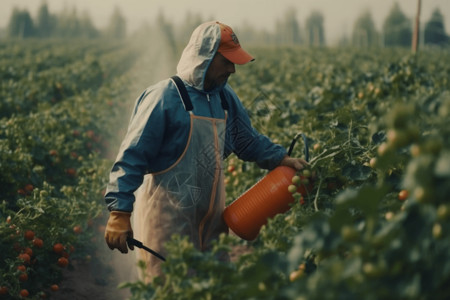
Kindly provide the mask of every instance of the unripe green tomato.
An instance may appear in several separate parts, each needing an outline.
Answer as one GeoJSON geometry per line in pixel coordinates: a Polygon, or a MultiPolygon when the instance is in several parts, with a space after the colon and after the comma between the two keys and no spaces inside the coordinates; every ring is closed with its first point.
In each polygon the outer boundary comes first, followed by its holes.
{"type": "Polygon", "coordinates": [[[300,176],[296,175],[292,177],[292,183],[297,184],[298,184],[302,181],[301,180],[300,176]]]}
{"type": "Polygon", "coordinates": [[[396,215],[391,211],[387,211],[389,212],[386,212],[385,217],[385,219],[389,221],[389,220],[394,219],[392,218],[396,215]]]}
{"type": "Polygon", "coordinates": [[[374,157],[372,157],[369,162],[369,164],[371,168],[375,168],[376,167],[377,159],[374,157]]]}
{"type": "Polygon", "coordinates": [[[297,187],[293,184],[292,184],[288,186],[288,191],[291,193],[295,193],[297,191],[297,187]]]}
{"type": "Polygon", "coordinates": [[[433,226],[432,231],[433,237],[436,239],[438,239],[442,237],[443,232],[441,224],[437,223],[436,222],[433,226]]]}
{"type": "Polygon", "coordinates": [[[343,239],[344,240],[349,242],[354,241],[358,238],[359,235],[357,230],[353,227],[349,225],[344,225],[341,229],[341,235],[343,239]]]}
{"type": "Polygon", "coordinates": [[[363,265],[363,272],[369,277],[378,277],[381,275],[381,271],[375,264],[368,262],[363,265]]]}
{"type": "Polygon", "coordinates": [[[440,220],[444,220],[448,218],[450,214],[450,209],[447,205],[443,204],[442,204],[438,207],[437,212],[437,218],[440,220]]]}
{"type": "Polygon", "coordinates": [[[379,156],[383,156],[388,152],[391,150],[386,142],[385,142],[381,144],[380,144],[377,150],[379,156]]]}
{"type": "Polygon", "coordinates": [[[259,282],[258,285],[258,289],[261,291],[266,291],[267,287],[266,289],[266,286],[264,282],[259,282]]]}
{"type": "Polygon", "coordinates": [[[421,149],[419,145],[415,144],[412,144],[410,148],[410,152],[413,157],[418,157],[420,155],[421,151],[421,149]]]}
{"type": "Polygon", "coordinates": [[[417,186],[414,190],[414,195],[417,201],[421,203],[427,202],[428,198],[427,192],[425,188],[422,186],[417,186]]]}
{"type": "Polygon", "coordinates": [[[302,194],[297,191],[293,193],[293,197],[296,199],[300,199],[302,196],[302,194]]]}
{"type": "Polygon", "coordinates": [[[311,175],[311,171],[308,169],[304,169],[302,172],[302,174],[304,177],[309,178],[311,175]]]}

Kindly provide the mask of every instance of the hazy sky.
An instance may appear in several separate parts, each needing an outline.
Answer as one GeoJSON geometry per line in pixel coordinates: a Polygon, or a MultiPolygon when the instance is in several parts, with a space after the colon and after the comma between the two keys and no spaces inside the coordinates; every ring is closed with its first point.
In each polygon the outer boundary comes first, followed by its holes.
{"type": "MultiPolygon", "coordinates": [[[[306,19],[313,10],[320,10],[324,15],[324,23],[327,41],[332,42],[338,39],[344,32],[351,33],[354,21],[365,9],[370,9],[376,26],[379,31],[395,0],[229,0],[225,1],[207,0],[130,0],[123,1],[117,0],[46,0],[50,11],[54,13],[60,12],[65,7],[76,7],[79,13],[88,11],[93,21],[98,28],[105,26],[115,6],[119,7],[124,15],[128,20],[128,24],[130,31],[136,28],[145,20],[152,22],[159,11],[163,11],[164,15],[175,24],[183,20],[187,11],[199,12],[204,19],[208,20],[214,18],[237,28],[245,21],[253,25],[259,26],[268,30],[272,30],[277,19],[281,19],[287,10],[292,8],[296,10],[299,22],[302,27],[306,19]]],[[[0,0],[0,28],[4,28],[8,23],[13,7],[26,8],[34,18],[38,8],[44,0],[0,0]]],[[[444,16],[446,31],[450,35],[450,0],[422,0],[422,9],[421,18],[422,24],[429,19],[433,10],[438,6],[444,16]]],[[[417,8],[417,0],[397,0],[403,11],[409,18],[414,18],[417,8]]]]}

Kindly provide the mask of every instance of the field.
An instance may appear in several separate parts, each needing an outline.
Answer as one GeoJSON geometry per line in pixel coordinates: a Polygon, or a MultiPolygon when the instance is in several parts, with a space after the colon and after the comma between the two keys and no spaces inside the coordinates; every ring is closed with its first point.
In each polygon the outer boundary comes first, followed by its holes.
{"type": "MultiPolygon", "coordinates": [[[[129,289],[132,299],[446,299],[450,296],[450,239],[450,54],[444,50],[426,49],[413,56],[407,49],[357,50],[353,49],[259,48],[250,49],[257,61],[238,67],[230,82],[246,107],[255,128],[287,148],[298,132],[305,134],[309,147],[311,175],[302,173],[313,186],[309,193],[295,194],[296,200],[289,211],[271,218],[254,241],[245,241],[232,234],[221,238],[210,253],[198,253],[183,237],[173,237],[165,266],[166,281],[156,280],[148,284],[132,278],[121,284],[121,289],[129,289]],[[236,253],[229,263],[217,260],[215,255],[223,250],[236,253]]],[[[131,107],[135,99],[146,86],[173,73],[177,58],[155,47],[108,41],[85,41],[69,44],[57,41],[0,42],[0,184],[1,188],[0,221],[0,299],[26,299],[57,298],[68,272],[76,274],[78,266],[85,265],[105,271],[105,281],[110,280],[111,256],[104,252],[103,234],[106,210],[102,197],[109,170],[125,131],[131,107]]],[[[251,163],[241,161],[233,155],[225,161],[228,204],[268,173],[251,163]]],[[[303,156],[304,144],[300,139],[294,148],[293,156],[303,156]]]]}

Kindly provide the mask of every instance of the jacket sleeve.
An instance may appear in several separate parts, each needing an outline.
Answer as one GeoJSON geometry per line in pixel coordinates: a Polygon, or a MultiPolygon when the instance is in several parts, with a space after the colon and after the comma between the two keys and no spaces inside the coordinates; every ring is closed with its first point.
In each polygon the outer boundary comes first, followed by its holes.
{"type": "Polygon", "coordinates": [[[109,210],[115,210],[131,212],[135,200],[134,193],[143,182],[143,178],[148,169],[148,162],[152,160],[159,150],[164,133],[165,115],[162,111],[162,106],[161,96],[157,93],[150,93],[146,91],[137,99],[133,114],[130,120],[127,133],[121,145],[115,162],[110,173],[109,182],[106,189],[105,200],[109,210]],[[153,129],[158,127],[158,131],[153,129]]]}
{"type": "Polygon", "coordinates": [[[229,104],[229,117],[227,121],[227,127],[225,149],[225,157],[233,152],[241,159],[247,161],[256,162],[259,167],[271,170],[278,166],[283,158],[287,153],[286,149],[280,145],[274,143],[266,136],[256,131],[251,124],[249,117],[244,107],[239,99],[232,89],[227,85],[225,88],[225,92],[226,98],[229,104]]]}

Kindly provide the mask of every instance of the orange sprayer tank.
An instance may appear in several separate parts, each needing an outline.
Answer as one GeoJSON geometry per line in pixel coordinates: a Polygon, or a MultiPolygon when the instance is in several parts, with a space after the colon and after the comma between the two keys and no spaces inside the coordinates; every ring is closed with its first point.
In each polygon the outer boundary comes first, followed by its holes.
{"type": "MultiPolygon", "coordinates": [[[[267,219],[273,217],[277,214],[286,212],[290,209],[290,205],[295,201],[292,193],[288,191],[288,186],[292,184],[292,179],[296,172],[293,168],[285,166],[279,166],[271,171],[248,190],[245,192],[232,203],[226,207],[223,213],[223,217],[226,223],[232,231],[240,237],[247,240],[252,240],[256,238],[262,226],[267,223],[267,219]]],[[[304,195],[307,189],[310,190],[311,186],[306,187],[302,184],[297,190],[304,195]]],[[[290,153],[297,137],[294,140],[288,153],[290,153]]],[[[306,138],[305,141],[305,153],[307,153],[306,138]]]]}

